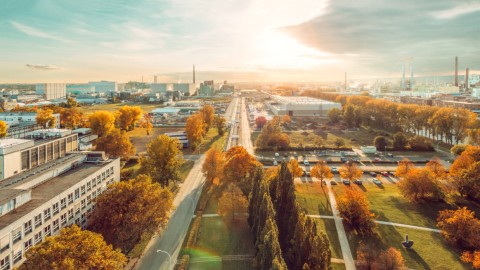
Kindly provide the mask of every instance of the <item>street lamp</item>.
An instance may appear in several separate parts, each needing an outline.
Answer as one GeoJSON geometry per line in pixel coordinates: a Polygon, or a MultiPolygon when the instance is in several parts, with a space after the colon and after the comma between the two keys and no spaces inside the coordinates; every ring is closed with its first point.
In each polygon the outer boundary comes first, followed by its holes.
{"type": "Polygon", "coordinates": [[[158,248],[157,253],[160,252],[167,254],[169,258],[169,269],[173,269],[171,263],[171,255],[167,252],[159,249],[158,248]]]}
{"type": "Polygon", "coordinates": [[[384,153],[385,157],[387,156],[386,151],[387,146],[385,145],[384,149],[385,147],[385,155],[384,153]]]}

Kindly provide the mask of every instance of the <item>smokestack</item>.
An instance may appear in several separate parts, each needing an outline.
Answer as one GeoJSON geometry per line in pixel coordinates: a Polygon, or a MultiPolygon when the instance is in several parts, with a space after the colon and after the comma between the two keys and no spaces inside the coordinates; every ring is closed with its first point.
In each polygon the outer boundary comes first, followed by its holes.
{"type": "Polygon", "coordinates": [[[154,76],[154,83],[157,84],[157,76],[154,76]]]}
{"type": "Polygon", "coordinates": [[[455,75],[454,84],[455,86],[459,86],[458,81],[458,58],[456,55],[455,60],[455,75]]]}
{"type": "Polygon", "coordinates": [[[195,85],[195,65],[193,65],[193,82],[195,85]]]}
{"type": "Polygon", "coordinates": [[[406,89],[405,73],[405,63],[403,63],[402,66],[402,77],[401,86],[403,91],[407,90],[406,89]]]}
{"type": "Polygon", "coordinates": [[[465,81],[465,91],[468,91],[469,85],[469,69],[467,66],[466,70],[465,81]]]}
{"type": "Polygon", "coordinates": [[[413,62],[411,62],[410,65],[410,90],[413,90],[414,80],[413,64],[413,62]]]}
{"type": "Polygon", "coordinates": [[[347,74],[345,71],[345,79],[344,77],[345,83],[344,81],[345,85],[345,92],[347,89],[347,74]]]}

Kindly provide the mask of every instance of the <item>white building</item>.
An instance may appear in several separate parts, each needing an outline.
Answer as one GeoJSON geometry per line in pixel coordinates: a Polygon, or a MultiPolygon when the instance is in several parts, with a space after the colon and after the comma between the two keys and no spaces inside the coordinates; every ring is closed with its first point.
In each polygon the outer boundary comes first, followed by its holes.
{"type": "Polygon", "coordinates": [[[333,108],[341,109],[341,103],[327,101],[309,97],[299,96],[283,96],[271,95],[272,100],[267,102],[266,103],[267,107],[276,115],[305,116],[319,116],[326,117],[329,110],[333,108]]]}
{"type": "Polygon", "coordinates": [[[95,89],[93,90],[97,93],[118,92],[118,87],[116,82],[106,81],[100,81],[98,82],[90,82],[87,84],[95,89]]]}
{"type": "Polygon", "coordinates": [[[473,88],[472,91],[472,97],[474,97],[480,99],[480,88],[473,88]]]}
{"type": "Polygon", "coordinates": [[[0,140],[0,155],[2,175],[10,175],[0,181],[0,270],[9,270],[19,266],[25,260],[25,253],[29,248],[42,242],[46,237],[58,234],[61,229],[74,223],[85,228],[89,214],[94,208],[94,199],[106,189],[107,185],[120,181],[120,159],[107,160],[103,152],[74,152],[77,148],[77,134],[69,134],[63,130],[38,130],[35,135],[40,136],[39,140],[10,139],[0,140]],[[12,168],[19,170],[12,174],[12,168]],[[60,137],[46,138],[47,135],[60,137]]]}
{"type": "Polygon", "coordinates": [[[196,90],[195,84],[191,83],[174,83],[173,86],[172,90],[174,91],[178,91],[182,92],[185,96],[191,96],[195,94],[196,90]]]}
{"type": "Polygon", "coordinates": [[[164,94],[168,91],[171,91],[171,85],[167,83],[154,83],[150,85],[151,88],[150,93],[154,93],[155,94],[157,93],[164,94]]]}
{"type": "Polygon", "coordinates": [[[377,148],[374,146],[361,146],[361,151],[366,154],[372,154],[377,152],[377,148]]]}
{"type": "Polygon", "coordinates": [[[480,75],[478,74],[470,74],[468,79],[469,85],[473,85],[480,84],[480,75]]]}
{"type": "Polygon", "coordinates": [[[43,83],[41,84],[37,84],[36,87],[36,94],[38,95],[42,95],[45,100],[52,100],[56,99],[65,98],[66,96],[66,84],[64,83],[43,83]]]}
{"type": "MultiPolygon", "coordinates": [[[[37,113],[35,112],[0,112],[0,120],[6,122],[10,127],[15,126],[29,125],[34,124],[36,123],[36,119],[37,113]]],[[[55,124],[55,128],[59,128],[60,126],[60,114],[56,113],[58,114],[52,114],[56,119],[55,124]]]]}

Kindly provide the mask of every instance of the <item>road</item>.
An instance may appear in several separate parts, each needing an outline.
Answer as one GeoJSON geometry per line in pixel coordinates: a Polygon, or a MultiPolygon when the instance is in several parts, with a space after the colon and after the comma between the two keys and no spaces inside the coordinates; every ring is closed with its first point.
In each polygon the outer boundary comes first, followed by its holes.
{"type": "MultiPolygon", "coordinates": [[[[171,269],[175,264],[183,243],[188,231],[197,202],[202,190],[205,179],[201,171],[201,169],[204,159],[204,155],[201,155],[194,165],[173,201],[174,211],[166,227],[160,236],[151,239],[143,255],[136,265],[136,269],[141,270],[145,270],[158,269],[162,270],[171,269]],[[171,255],[172,260],[170,264],[168,255],[162,252],[157,254],[157,250],[161,250],[166,252],[171,255]]],[[[234,112],[238,103],[238,98],[234,98],[230,104],[225,114],[227,122],[237,117],[234,112]]]]}

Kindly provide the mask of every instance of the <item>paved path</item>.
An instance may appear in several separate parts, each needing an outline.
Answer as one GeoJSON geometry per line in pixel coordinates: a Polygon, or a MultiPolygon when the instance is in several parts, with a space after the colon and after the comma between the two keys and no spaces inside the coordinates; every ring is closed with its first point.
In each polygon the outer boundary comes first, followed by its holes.
{"type": "Polygon", "coordinates": [[[329,195],[329,199],[332,210],[334,220],[340,244],[343,257],[345,264],[346,270],[354,270],[356,269],[354,261],[351,250],[349,245],[347,236],[343,225],[342,220],[338,213],[336,200],[334,195],[331,189],[331,185],[329,181],[326,181],[327,186],[329,195]]]}
{"type": "MultiPolygon", "coordinates": [[[[170,268],[169,261],[169,257],[164,253],[157,253],[157,249],[167,252],[171,257],[172,265],[174,265],[188,231],[193,213],[194,213],[198,199],[201,193],[205,179],[201,170],[205,155],[201,155],[196,161],[188,176],[180,187],[179,191],[173,201],[174,210],[166,227],[163,231],[161,237],[154,236],[148,244],[142,256],[136,265],[136,269],[143,270],[157,269],[162,270],[170,268]]],[[[233,99],[224,117],[230,120],[233,109],[232,106],[236,106],[236,99],[233,99]]]]}

